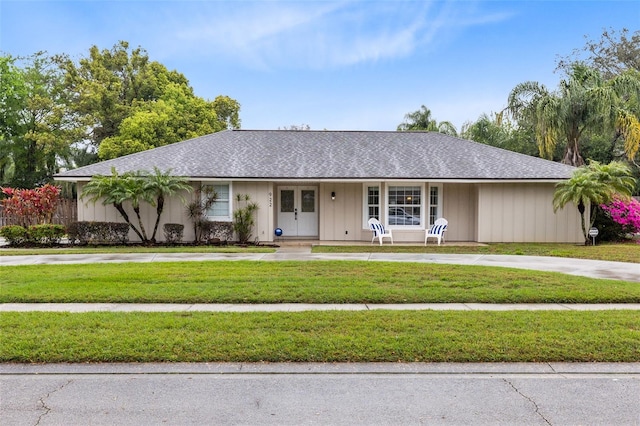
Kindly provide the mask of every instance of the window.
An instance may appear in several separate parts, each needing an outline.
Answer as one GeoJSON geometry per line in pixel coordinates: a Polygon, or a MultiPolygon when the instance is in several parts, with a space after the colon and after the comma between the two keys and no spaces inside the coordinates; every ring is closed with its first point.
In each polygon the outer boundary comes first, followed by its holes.
{"type": "Polygon", "coordinates": [[[372,218],[380,219],[380,205],[379,186],[367,186],[367,200],[366,205],[367,213],[365,218],[367,221],[372,218]]]}
{"type": "Polygon", "coordinates": [[[306,190],[302,189],[300,193],[301,201],[301,213],[315,213],[315,196],[316,190],[314,189],[310,190],[306,190]]]}
{"type": "Polygon", "coordinates": [[[217,200],[207,212],[208,219],[217,220],[231,220],[231,200],[230,196],[231,192],[230,184],[214,184],[216,185],[211,185],[217,194],[217,200]]]}
{"type": "Polygon", "coordinates": [[[282,189],[280,192],[281,197],[280,202],[280,211],[284,213],[293,213],[295,208],[295,191],[287,189],[288,190],[282,189]]]}
{"type": "Polygon", "coordinates": [[[375,218],[382,221],[380,204],[381,202],[380,189],[380,185],[376,183],[375,184],[369,183],[364,183],[362,196],[363,196],[362,210],[363,228],[368,229],[368,219],[375,218]]]}
{"type": "Polygon", "coordinates": [[[438,186],[431,186],[430,189],[429,212],[429,225],[433,225],[440,216],[439,212],[440,210],[439,194],[440,192],[438,186]]]}
{"type": "Polygon", "coordinates": [[[372,184],[368,183],[363,184],[363,227],[368,228],[367,221],[371,218],[376,218],[390,226],[410,227],[424,230],[434,223],[436,219],[442,217],[442,183],[422,183],[410,185],[403,185],[399,182],[387,184],[383,187],[381,183],[372,184]]]}
{"type": "Polygon", "coordinates": [[[389,186],[388,195],[388,225],[411,226],[421,226],[422,186],[389,186]]]}

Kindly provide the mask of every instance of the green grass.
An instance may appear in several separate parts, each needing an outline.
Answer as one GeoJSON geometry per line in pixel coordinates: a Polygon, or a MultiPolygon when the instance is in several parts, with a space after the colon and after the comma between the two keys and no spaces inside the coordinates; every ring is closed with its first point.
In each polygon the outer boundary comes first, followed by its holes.
{"type": "MultiPolygon", "coordinates": [[[[640,312],[623,310],[584,312],[535,311],[487,312],[400,311],[269,313],[84,313],[0,312],[0,362],[369,362],[394,361],[455,362],[640,362],[640,312]]],[[[479,266],[343,261],[283,262],[191,262],[11,266],[1,267],[0,302],[275,303],[392,303],[447,302],[522,303],[640,303],[640,283],[585,278],[555,273],[479,266]]],[[[397,252],[476,253],[557,256],[639,262],[640,248],[637,244],[588,247],[556,244],[499,244],[482,247],[367,246],[315,247],[314,252],[397,252]]],[[[183,252],[273,251],[267,248],[251,249],[222,247],[138,248],[118,248],[26,250],[0,249],[0,254],[183,252]]]]}
{"type": "Polygon", "coordinates": [[[37,255],[68,254],[100,254],[123,253],[270,253],[275,252],[275,248],[270,247],[250,246],[246,247],[234,246],[174,246],[170,247],[154,246],[145,247],[143,246],[103,246],[99,247],[83,246],[59,246],[61,247],[41,248],[18,248],[0,247],[0,256],[37,255]]]}
{"type": "MultiPolygon", "coordinates": [[[[413,253],[480,254],[528,255],[579,258],[640,263],[640,244],[630,242],[622,244],[605,243],[594,246],[586,246],[570,244],[516,243],[499,243],[480,246],[455,246],[446,244],[441,246],[432,244],[428,246],[420,245],[382,245],[327,246],[323,245],[313,247],[313,253],[347,253],[370,252],[413,253]]],[[[70,247],[48,248],[12,248],[4,247],[0,248],[0,256],[52,254],[83,254],[106,253],[236,253],[274,252],[275,248],[265,247],[205,246],[148,247],[132,246],[118,246],[116,247],[70,247]]]]}
{"type": "Polygon", "coordinates": [[[432,253],[455,254],[488,254],[513,255],[546,256],[575,258],[640,263],[640,243],[629,242],[622,244],[601,244],[594,246],[589,246],[566,244],[520,243],[498,243],[479,246],[427,245],[386,245],[346,246],[313,246],[313,253],[356,253],[360,252],[407,253],[432,253]]]}
{"type": "Polygon", "coordinates": [[[428,362],[640,362],[640,313],[632,311],[585,312],[490,312],[383,311],[346,312],[276,313],[0,313],[0,362],[38,363],[43,362],[313,362],[417,361],[428,362]]]}
{"type": "Polygon", "coordinates": [[[188,262],[9,266],[2,268],[3,278],[0,284],[0,302],[24,302],[187,303],[452,303],[640,303],[640,283],[586,278],[557,273],[477,266],[387,262],[335,261],[283,262],[218,261],[214,262],[188,262]]]}

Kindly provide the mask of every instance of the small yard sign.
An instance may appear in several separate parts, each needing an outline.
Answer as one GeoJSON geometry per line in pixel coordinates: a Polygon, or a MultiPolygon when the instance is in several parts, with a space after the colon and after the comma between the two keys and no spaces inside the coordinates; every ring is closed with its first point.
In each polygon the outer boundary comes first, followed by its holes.
{"type": "Polygon", "coordinates": [[[594,227],[590,228],[590,229],[588,233],[590,237],[591,236],[593,240],[593,245],[595,245],[595,236],[596,238],[599,233],[599,231],[597,228],[594,227]]]}

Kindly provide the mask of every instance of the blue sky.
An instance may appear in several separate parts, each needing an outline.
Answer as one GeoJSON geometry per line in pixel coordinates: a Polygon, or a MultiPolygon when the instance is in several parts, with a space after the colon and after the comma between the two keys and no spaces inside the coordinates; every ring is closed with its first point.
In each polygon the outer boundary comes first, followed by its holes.
{"type": "Polygon", "coordinates": [[[564,56],[585,45],[585,36],[598,41],[604,28],[637,30],[640,26],[640,1],[620,1],[401,1],[216,1],[90,0],[62,1],[0,0],[0,51],[16,56],[43,51],[69,54],[75,58],[86,56],[91,45],[109,49],[121,39],[147,50],[150,58],[186,75],[198,96],[211,99],[223,93],[241,102],[242,129],[275,129],[285,126],[307,124],[314,130],[394,130],[406,114],[426,105],[438,121],[450,120],[459,130],[463,122],[474,121],[482,114],[504,109],[509,91],[518,83],[533,79],[555,89],[561,75],[554,72],[558,55],[564,56]]]}

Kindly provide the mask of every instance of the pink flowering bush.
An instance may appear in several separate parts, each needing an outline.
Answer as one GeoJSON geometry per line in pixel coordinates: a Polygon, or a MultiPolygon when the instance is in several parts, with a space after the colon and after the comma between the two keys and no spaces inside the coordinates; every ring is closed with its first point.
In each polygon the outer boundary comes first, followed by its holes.
{"type": "Polygon", "coordinates": [[[640,202],[635,199],[624,200],[620,198],[615,198],[611,203],[599,205],[600,207],[605,214],[614,222],[620,225],[624,233],[633,234],[640,233],[640,202]]]}
{"type": "Polygon", "coordinates": [[[49,184],[43,186],[35,189],[28,189],[0,188],[5,197],[0,202],[2,205],[6,216],[16,223],[25,228],[34,225],[50,223],[59,203],[60,197],[60,188],[49,184]]]}

